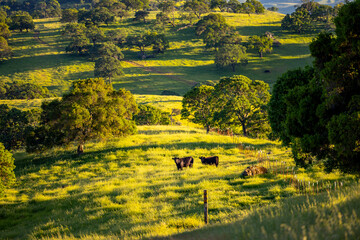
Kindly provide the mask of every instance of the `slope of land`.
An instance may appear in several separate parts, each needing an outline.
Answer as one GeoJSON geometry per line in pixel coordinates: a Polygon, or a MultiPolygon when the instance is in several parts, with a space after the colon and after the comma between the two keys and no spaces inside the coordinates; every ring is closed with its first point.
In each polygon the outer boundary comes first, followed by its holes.
{"type": "MultiPolygon", "coordinates": [[[[284,181],[288,176],[278,171],[261,176],[243,179],[239,176],[246,167],[257,163],[256,156],[259,150],[268,153],[274,170],[286,165],[288,171],[294,166],[288,152],[275,142],[260,139],[236,138],[214,134],[206,134],[201,130],[180,126],[141,126],[137,135],[105,142],[94,142],[86,145],[86,153],[80,156],[76,156],[73,145],[66,149],[58,148],[41,155],[29,155],[19,152],[15,154],[16,175],[18,180],[16,186],[6,191],[5,197],[0,201],[0,239],[62,239],[66,238],[99,239],[137,239],[158,236],[165,236],[204,227],[202,194],[204,189],[209,190],[209,218],[211,224],[225,224],[241,219],[248,215],[251,220],[258,209],[268,205],[281,206],[277,205],[280,200],[294,197],[299,204],[306,203],[306,198],[297,198],[297,189],[284,181]],[[193,168],[178,171],[172,156],[193,156],[195,160],[193,168]],[[217,167],[200,164],[199,156],[219,156],[221,164],[217,167]],[[237,147],[239,142],[250,147],[251,151],[245,152],[237,147]]],[[[308,181],[319,181],[326,182],[343,181],[346,186],[354,177],[337,173],[324,174],[320,168],[313,168],[306,171],[302,169],[297,170],[298,178],[308,181]]]]}
{"type": "MultiPolygon", "coordinates": [[[[263,80],[272,85],[280,75],[289,69],[302,67],[311,62],[308,46],[315,34],[293,34],[281,32],[280,22],[284,15],[277,13],[270,12],[260,15],[237,14],[223,13],[228,23],[236,28],[245,42],[250,35],[260,35],[268,31],[272,32],[282,45],[260,59],[255,51],[249,51],[249,65],[240,67],[233,73],[230,68],[219,69],[215,67],[213,54],[205,49],[201,39],[196,36],[193,28],[187,28],[176,32],[180,26],[174,29],[170,28],[160,29],[154,24],[156,12],[151,12],[148,23],[139,23],[130,18],[118,23],[107,26],[101,26],[105,31],[123,28],[130,34],[135,34],[150,31],[164,32],[170,40],[170,49],[154,58],[143,60],[138,60],[136,50],[123,49],[126,62],[123,63],[125,76],[116,78],[113,81],[115,88],[125,88],[136,94],[160,94],[165,90],[173,91],[183,95],[196,83],[201,83],[208,80],[217,81],[220,77],[238,74],[246,75],[252,79],[263,80]]],[[[0,65],[0,81],[12,81],[16,80],[35,83],[48,87],[50,91],[61,96],[69,87],[74,80],[93,77],[94,65],[88,58],[65,53],[64,49],[67,43],[61,36],[61,32],[63,25],[58,19],[41,19],[36,21],[36,33],[14,33],[9,42],[14,52],[14,57],[0,65]]]]}

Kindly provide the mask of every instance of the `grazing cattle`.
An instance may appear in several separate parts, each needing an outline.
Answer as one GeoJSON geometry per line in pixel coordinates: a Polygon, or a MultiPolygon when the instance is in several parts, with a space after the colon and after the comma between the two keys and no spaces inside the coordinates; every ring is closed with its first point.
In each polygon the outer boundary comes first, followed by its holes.
{"type": "Polygon", "coordinates": [[[173,159],[175,162],[178,169],[179,170],[184,168],[182,167],[192,167],[194,161],[192,157],[186,157],[182,158],[174,157],[173,159]]]}
{"type": "Polygon", "coordinates": [[[241,175],[244,177],[247,176],[253,176],[255,175],[267,173],[267,169],[265,167],[259,166],[253,166],[251,167],[247,167],[241,175]]]}
{"type": "Polygon", "coordinates": [[[216,166],[217,167],[219,163],[219,158],[218,156],[214,156],[212,157],[200,157],[202,163],[205,164],[211,165],[215,164],[216,166]]]}

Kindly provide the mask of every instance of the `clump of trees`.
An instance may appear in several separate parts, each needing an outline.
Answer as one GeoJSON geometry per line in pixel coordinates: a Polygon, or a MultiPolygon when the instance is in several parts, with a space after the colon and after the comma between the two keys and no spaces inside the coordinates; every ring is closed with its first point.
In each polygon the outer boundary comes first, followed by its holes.
{"type": "Polygon", "coordinates": [[[8,45],[8,39],[11,35],[8,24],[6,23],[8,22],[7,15],[6,11],[5,11],[2,9],[0,9],[0,61],[6,59],[11,56],[12,51],[10,47],[8,45]]]}
{"type": "Polygon", "coordinates": [[[123,89],[114,90],[111,84],[105,83],[104,79],[98,78],[93,79],[87,79],[74,82],[69,93],[64,95],[62,99],[57,99],[50,102],[43,103],[41,107],[42,111],[39,125],[32,133],[28,135],[26,143],[27,151],[38,151],[45,150],[52,147],[62,145],[67,145],[72,142],[77,142],[79,146],[78,150],[80,154],[83,150],[83,145],[88,141],[92,139],[104,139],[115,136],[124,136],[136,133],[136,126],[133,117],[138,111],[137,105],[133,96],[130,92],[123,89]]]}
{"type": "Polygon", "coordinates": [[[282,30],[287,30],[295,32],[300,33],[316,29],[320,25],[325,25],[328,29],[332,24],[333,19],[336,15],[337,11],[340,5],[333,8],[331,6],[325,5],[320,4],[312,0],[305,0],[294,12],[285,16],[281,23],[282,30]]]}
{"type": "Polygon", "coordinates": [[[1,1],[0,6],[3,6],[3,9],[6,9],[7,13],[16,12],[27,12],[33,18],[42,18],[59,17],[61,14],[61,7],[58,1],[56,0],[45,0],[41,1],[1,1]]]}
{"type": "Polygon", "coordinates": [[[252,80],[244,76],[236,75],[231,77],[222,78],[219,83],[214,86],[202,86],[194,88],[185,95],[183,101],[183,109],[181,113],[183,118],[186,118],[195,123],[200,124],[206,128],[208,133],[211,127],[227,128],[231,128],[236,132],[241,133],[245,136],[252,136],[256,137],[265,136],[270,133],[270,127],[268,120],[267,105],[270,99],[269,85],[262,81],[252,80]]]}
{"type": "Polygon", "coordinates": [[[48,89],[45,87],[40,86],[36,84],[26,83],[14,82],[8,83],[0,82],[0,99],[30,99],[43,98],[54,97],[54,95],[50,93],[48,89]]]}
{"type": "Polygon", "coordinates": [[[360,0],[346,3],[339,11],[338,16],[334,19],[336,36],[332,33],[322,33],[310,44],[310,51],[315,60],[313,66],[314,67],[287,72],[275,83],[269,107],[270,122],[274,133],[282,140],[284,144],[292,147],[293,155],[297,164],[305,166],[317,160],[322,160],[328,170],[339,169],[345,172],[359,173],[360,169],[360,150],[359,146],[360,138],[360,92],[359,73],[360,65],[359,38],[355,37],[360,34],[359,28],[360,14],[358,10],[360,6],[360,0]]]}

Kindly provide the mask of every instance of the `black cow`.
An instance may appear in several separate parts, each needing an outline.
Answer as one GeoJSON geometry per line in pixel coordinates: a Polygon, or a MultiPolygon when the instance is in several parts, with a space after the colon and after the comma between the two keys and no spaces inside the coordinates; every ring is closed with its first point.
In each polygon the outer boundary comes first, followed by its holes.
{"type": "Polygon", "coordinates": [[[200,157],[202,163],[205,164],[211,165],[215,164],[216,166],[217,167],[219,163],[219,158],[218,156],[214,156],[212,157],[200,157]]]}
{"type": "Polygon", "coordinates": [[[194,162],[194,159],[191,157],[186,157],[182,158],[174,157],[173,159],[175,162],[177,166],[178,170],[183,169],[183,167],[192,167],[194,162]]]}

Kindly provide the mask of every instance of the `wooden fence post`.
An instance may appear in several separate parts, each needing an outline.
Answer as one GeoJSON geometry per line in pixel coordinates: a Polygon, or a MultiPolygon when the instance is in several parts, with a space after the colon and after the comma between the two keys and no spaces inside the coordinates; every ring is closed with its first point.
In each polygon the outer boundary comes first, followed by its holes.
{"type": "Polygon", "coordinates": [[[204,221],[206,225],[208,222],[208,199],[207,190],[204,190],[204,221]]]}

